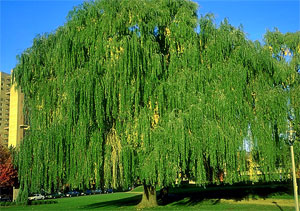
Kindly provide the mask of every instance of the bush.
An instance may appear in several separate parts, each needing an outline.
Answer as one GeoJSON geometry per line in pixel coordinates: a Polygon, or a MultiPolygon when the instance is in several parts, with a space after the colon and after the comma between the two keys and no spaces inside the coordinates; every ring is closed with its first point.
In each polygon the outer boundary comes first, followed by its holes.
{"type": "Polygon", "coordinates": [[[32,201],[33,202],[30,204],[34,205],[38,205],[42,203],[39,201],[32,201]]]}
{"type": "Polygon", "coordinates": [[[22,206],[27,205],[33,205],[48,204],[54,204],[58,203],[57,201],[43,200],[41,201],[28,201],[27,203],[25,202],[20,203],[22,202],[15,203],[17,202],[0,202],[0,206],[13,206],[18,205],[18,206],[22,205],[20,206],[24,205],[22,206]]]}
{"type": "Polygon", "coordinates": [[[10,206],[14,203],[11,202],[0,202],[0,206],[10,206]]]}
{"type": "Polygon", "coordinates": [[[34,205],[49,204],[54,204],[59,202],[55,201],[45,200],[40,200],[38,201],[28,201],[28,205],[34,205]]]}
{"type": "Polygon", "coordinates": [[[17,200],[16,205],[21,206],[29,205],[30,203],[30,201],[18,201],[17,200]]]}

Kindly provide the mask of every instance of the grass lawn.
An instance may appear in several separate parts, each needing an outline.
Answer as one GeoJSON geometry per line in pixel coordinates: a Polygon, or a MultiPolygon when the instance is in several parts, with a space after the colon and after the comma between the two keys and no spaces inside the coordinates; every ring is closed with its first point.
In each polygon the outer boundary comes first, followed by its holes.
{"type": "MultiPolygon", "coordinates": [[[[267,188],[261,187],[257,190],[264,190],[265,196],[261,193],[257,194],[252,191],[249,193],[249,187],[233,188],[228,189],[224,187],[216,189],[215,187],[205,189],[192,187],[179,188],[169,189],[169,196],[166,202],[155,208],[143,210],[258,210],[294,210],[294,205],[293,196],[273,188],[275,191],[271,193],[267,191],[267,188]]],[[[136,206],[141,199],[141,194],[142,188],[138,187],[132,191],[119,193],[84,196],[68,198],[55,199],[56,204],[46,204],[27,206],[21,206],[1,207],[1,210],[52,210],[56,211],[63,210],[136,210],[136,206]]]]}

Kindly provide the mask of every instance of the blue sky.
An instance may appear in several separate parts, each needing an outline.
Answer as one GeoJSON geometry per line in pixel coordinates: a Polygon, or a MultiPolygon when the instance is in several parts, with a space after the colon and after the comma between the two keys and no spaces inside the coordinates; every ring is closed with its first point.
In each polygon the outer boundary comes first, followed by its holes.
{"type": "MultiPolygon", "coordinates": [[[[17,61],[16,56],[32,45],[32,41],[37,34],[54,31],[59,26],[65,23],[68,12],[75,6],[82,3],[84,0],[37,0],[33,1],[25,0],[0,0],[0,71],[9,73],[11,69],[15,67],[17,61]]],[[[285,1],[273,0],[254,0],[250,1],[238,0],[194,0],[200,5],[200,14],[215,13],[216,22],[220,23],[224,18],[228,18],[230,23],[235,26],[242,24],[249,39],[263,41],[263,35],[267,29],[273,30],[276,26],[282,33],[291,32],[295,32],[300,30],[300,0],[285,1]]]]}

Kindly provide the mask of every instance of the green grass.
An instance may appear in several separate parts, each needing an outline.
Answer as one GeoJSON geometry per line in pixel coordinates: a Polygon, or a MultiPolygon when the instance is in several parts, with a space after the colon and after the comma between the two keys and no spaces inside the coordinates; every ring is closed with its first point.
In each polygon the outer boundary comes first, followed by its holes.
{"type": "MultiPolygon", "coordinates": [[[[57,211],[62,210],[136,210],[136,206],[141,198],[141,194],[127,193],[116,193],[112,194],[106,194],[87,196],[67,198],[57,199],[55,200],[59,203],[53,204],[47,204],[27,206],[23,206],[1,207],[1,210],[37,210],[41,211],[46,210],[53,210],[57,211]]],[[[187,198],[180,199],[170,203],[164,206],[160,206],[156,208],[148,209],[144,210],[212,210],[287,210],[294,210],[292,200],[288,199],[281,199],[280,201],[276,199],[267,201],[263,199],[258,199],[254,202],[259,204],[246,204],[242,202],[234,201],[228,201],[217,199],[206,199],[202,200],[200,197],[197,201],[194,197],[185,197],[187,198]]]]}
{"type": "MultiPolygon", "coordinates": [[[[58,203],[56,204],[37,205],[27,206],[22,206],[6,207],[8,208],[1,207],[1,210],[22,210],[26,211],[27,210],[53,210],[57,211],[62,210],[136,210],[135,206],[139,201],[141,197],[138,195],[126,193],[117,193],[113,194],[103,195],[88,196],[69,198],[57,199],[58,203]]],[[[262,204],[244,204],[224,202],[217,199],[212,199],[200,201],[199,202],[192,200],[192,202],[190,198],[184,198],[184,199],[171,203],[167,205],[145,210],[286,210],[286,211],[295,209],[292,205],[283,206],[276,203],[262,204]]]]}
{"type": "MultiPolygon", "coordinates": [[[[293,196],[284,188],[287,186],[276,186],[269,185],[265,186],[215,186],[204,188],[192,186],[186,186],[183,188],[170,188],[167,200],[163,204],[160,200],[160,206],[150,209],[143,209],[146,210],[287,210],[294,210],[293,196]]],[[[131,191],[119,193],[94,195],[68,198],[55,199],[56,204],[45,204],[26,206],[22,206],[0,207],[1,210],[36,210],[40,211],[47,210],[52,210],[57,211],[61,210],[65,211],[70,210],[136,210],[136,206],[141,199],[142,187],[138,187],[131,191]]]]}

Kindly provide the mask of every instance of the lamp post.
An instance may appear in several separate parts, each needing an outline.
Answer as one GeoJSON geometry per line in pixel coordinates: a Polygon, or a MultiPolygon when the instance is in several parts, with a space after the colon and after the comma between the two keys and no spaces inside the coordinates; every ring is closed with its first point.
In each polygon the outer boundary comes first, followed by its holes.
{"type": "Polygon", "coordinates": [[[291,155],[292,164],[293,180],[294,193],[295,203],[295,210],[298,211],[299,211],[298,196],[297,184],[296,179],[295,167],[294,154],[293,145],[295,141],[295,138],[296,132],[292,130],[292,123],[290,119],[290,127],[288,133],[288,144],[290,145],[291,155]]]}

